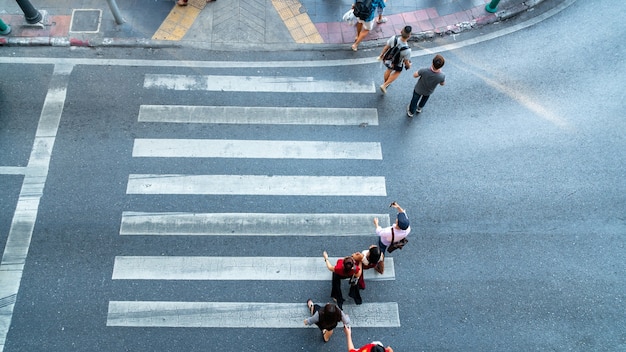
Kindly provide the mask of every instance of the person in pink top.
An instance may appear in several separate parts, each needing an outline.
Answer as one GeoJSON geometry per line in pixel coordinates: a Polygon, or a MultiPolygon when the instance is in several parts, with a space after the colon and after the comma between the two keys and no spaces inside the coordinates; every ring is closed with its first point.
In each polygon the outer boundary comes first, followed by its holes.
{"type": "MultiPolygon", "coordinates": [[[[398,211],[397,218],[394,224],[388,227],[382,228],[379,224],[378,218],[374,218],[373,222],[376,228],[376,233],[379,237],[378,246],[383,257],[387,248],[391,244],[392,236],[395,242],[396,242],[408,236],[411,230],[410,223],[405,211],[397,202],[393,202],[390,206],[395,208],[398,211]]],[[[377,271],[382,274],[384,271],[384,259],[378,262],[377,271]]]]}

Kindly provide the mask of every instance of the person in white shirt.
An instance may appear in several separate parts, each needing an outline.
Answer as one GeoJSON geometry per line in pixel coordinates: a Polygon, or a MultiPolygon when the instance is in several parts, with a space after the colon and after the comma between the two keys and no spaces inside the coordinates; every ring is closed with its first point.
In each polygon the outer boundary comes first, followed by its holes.
{"type": "MultiPolygon", "coordinates": [[[[388,227],[382,228],[379,224],[378,218],[374,218],[373,222],[376,228],[376,233],[379,237],[378,246],[381,253],[381,257],[383,257],[387,248],[391,243],[393,235],[394,242],[396,242],[408,236],[411,230],[409,220],[404,209],[395,202],[394,202],[389,206],[394,208],[398,211],[397,218],[394,224],[388,227]]],[[[384,259],[379,262],[376,270],[381,274],[384,270],[384,259]]]]}

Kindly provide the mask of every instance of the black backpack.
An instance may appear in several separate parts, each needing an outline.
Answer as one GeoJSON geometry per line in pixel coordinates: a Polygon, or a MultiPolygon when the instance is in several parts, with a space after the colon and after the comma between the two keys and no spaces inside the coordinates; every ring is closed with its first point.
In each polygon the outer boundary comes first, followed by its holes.
{"type": "Polygon", "coordinates": [[[372,0],[356,0],[354,7],[354,15],[360,19],[364,21],[366,21],[371,15],[373,11],[372,0]]]}
{"type": "Polygon", "coordinates": [[[395,36],[394,41],[394,45],[387,50],[383,56],[383,61],[387,67],[393,68],[395,66],[401,65],[400,60],[402,51],[409,49],[409,46],[405,45],[401,46],[398,46],[398,37],[400,36],[395,36]]]}

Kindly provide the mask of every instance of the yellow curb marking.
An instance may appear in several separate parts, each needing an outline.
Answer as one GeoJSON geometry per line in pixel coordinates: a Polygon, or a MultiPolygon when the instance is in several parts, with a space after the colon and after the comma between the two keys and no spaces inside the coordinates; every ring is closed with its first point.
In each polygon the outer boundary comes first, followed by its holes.
{"type": "Polygon", "coordinates": [[[184,36],[200,13],[200,12],[206,5],[206,0],[189,0],[187,6],[179,6],[175,4],[171,11],[151,39],[160,40],[181,40],[184,36]]]}
{"type": "Polygon", "coordinates": [[[296,43],[324,43],[323,39],[312,22],[307,13],[300,13],[300,9],[302,6],[298,0],[272,0],[272,4],[283,21],[296,43]]]}

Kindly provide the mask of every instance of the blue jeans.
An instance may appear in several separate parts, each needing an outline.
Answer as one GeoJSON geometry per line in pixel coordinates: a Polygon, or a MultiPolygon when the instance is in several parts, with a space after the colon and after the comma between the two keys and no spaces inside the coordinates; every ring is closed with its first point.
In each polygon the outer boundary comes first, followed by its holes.
{"type": "Polygon", "coordinates": [[[418,101],[419,103],[419,107],[420,109],[424,107],[429,97],[428,95],[421,95],[413,91],[413,96],[409,105],[409,110],[411,114],[415,114],[416,111],[418,106],[418,101]]]}
{"type": "Polygon", "coordinates": [[[378,246],[380,250],[381,254],[385,254],[385,252],[387,248],[387,246],[383,244],[379,236],[378,246]]]}

